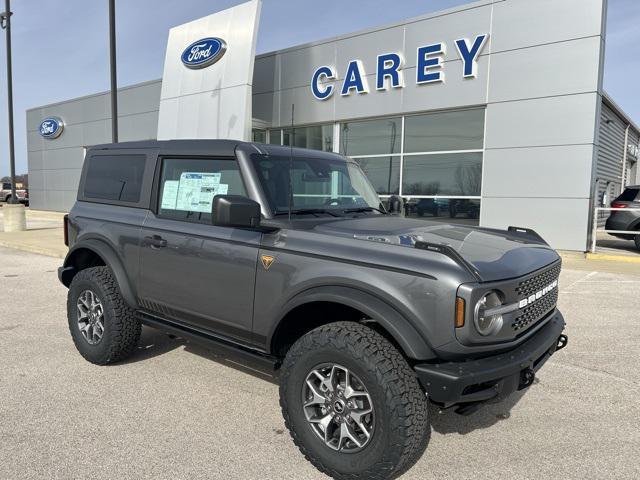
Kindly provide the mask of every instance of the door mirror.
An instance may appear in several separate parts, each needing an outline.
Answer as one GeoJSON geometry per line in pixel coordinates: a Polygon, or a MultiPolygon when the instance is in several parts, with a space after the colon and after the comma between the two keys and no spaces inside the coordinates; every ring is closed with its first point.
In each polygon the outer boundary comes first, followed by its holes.
{"type": "Polygon", "coordinates": [[[246,197],[238,195],[218,195],[214,197],[212,205],[212,223],[217,226],[255,228],[260,227],[261,215],[260,204],[246,197]]]}

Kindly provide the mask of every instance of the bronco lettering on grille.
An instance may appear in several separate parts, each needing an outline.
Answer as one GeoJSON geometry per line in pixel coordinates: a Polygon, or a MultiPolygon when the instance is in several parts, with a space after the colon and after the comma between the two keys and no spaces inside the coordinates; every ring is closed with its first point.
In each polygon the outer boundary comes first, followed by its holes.
{"type": "Polygon", "coordinates": [[[524,308],[529,305],[530,305],[541,298],[545,296],[552,291],[557,288],[559,282],[555,279],[552,283],[540,290],[531,295],[527,298],[521,300],[518,305],[520,309],[524,308]]]}

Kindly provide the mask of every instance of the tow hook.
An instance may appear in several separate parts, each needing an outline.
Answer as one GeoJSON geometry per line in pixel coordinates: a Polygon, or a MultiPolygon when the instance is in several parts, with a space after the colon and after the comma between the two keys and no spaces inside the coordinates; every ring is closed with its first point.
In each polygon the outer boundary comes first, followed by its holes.
{"type": "Polygon", "coordinates": [[[535,372],[531,368],[527,368],[522,370],[520,376],[520,383],[517,390],[522,390],[532,385],[535,379],[535,372]]]}
{"type": "Polygon", "coordinates": [[[558,351],[562,349],[566,346],[568,342],[568,338],[567,335],[563,334],[559,336],[555,350],[558,351]]]}

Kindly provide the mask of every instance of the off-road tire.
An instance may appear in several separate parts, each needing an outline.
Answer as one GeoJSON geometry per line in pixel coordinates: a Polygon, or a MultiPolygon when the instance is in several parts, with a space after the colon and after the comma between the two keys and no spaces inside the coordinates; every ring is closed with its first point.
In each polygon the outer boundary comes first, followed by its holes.
{"type": "Polygon", "coordinates": [[[116,280],[109,267],[100,266],[82,270],[74,276],[68,291],[67,307],[69,328],[74,343],[78,351],[87,361],[99,365],[104,365],[123,360],[131,355],[136,347],[141,333],[141,322],[135,318],[133,309],[128,306],[122,296],[116,280]],[[104,333],[100,342],[94,345],[88,343],[80,331],[77,318],[77,301],[80,294],[87,289],[93,291],[98,297],[102,303],[104,312],[104,333]]]}
{"type": "Polygon", "coordinates": [[[371,328],[354,322],[338,322],[316,328],[298,340],[288,352],[282,366],[280,384],[280,402],[285,422],[294,442],[306,458],[320,471],[336,479],[345,480],[383,480],[396,478],[411,468],[424,452],[430,437],[427,399],[419,384],[415,373],[400,352],[388,340],[371,328]],[[309,425],[304,414],[301,393],[306,377],[311,370],[321,363],[333,363],[340,364],[356,374],[362,381],[371,396],[374,408],[376,425],[370,441],[361,450],[351,453],[338,452],[327,447],[309,425]]]}

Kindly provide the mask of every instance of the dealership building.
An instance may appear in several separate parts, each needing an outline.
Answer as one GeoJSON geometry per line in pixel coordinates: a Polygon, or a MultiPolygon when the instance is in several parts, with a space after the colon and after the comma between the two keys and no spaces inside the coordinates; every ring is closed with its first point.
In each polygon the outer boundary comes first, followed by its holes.
{"type": "MultiPolygon", "coordinates": [[[[252,1],[257,17],[244,25],[245,39],[220,30],[209,35],[224,38],[219,60],[203,68],[190,68],[180,54],[204,37],[194,26],[170,33],[164,77],[118,90],[119,141],[176,138],[237,138],[344,153],[359,163],[383,199],[397,194],[405,200],[405,214],[425,219],[503,228],[511,225],[534,228],[555,248],[582,251],[587,249],[595,207],[619,194],[625,184],[640,183],[637,161],[640,130],[602,89],[605,44],[606,0],[486,0],[396,23],[255,56],[255,34],[259,21],[259,0],[252,1]]],[[[73,207],[86,147],[111,141],[110,94],[104,92],[32,109],[27,112],[29,181],[31,208],[64,211],[73,207]]]]}

